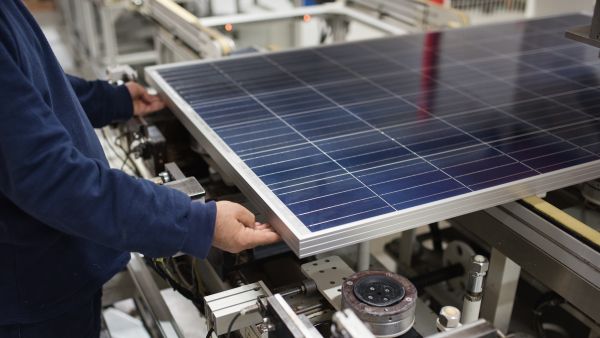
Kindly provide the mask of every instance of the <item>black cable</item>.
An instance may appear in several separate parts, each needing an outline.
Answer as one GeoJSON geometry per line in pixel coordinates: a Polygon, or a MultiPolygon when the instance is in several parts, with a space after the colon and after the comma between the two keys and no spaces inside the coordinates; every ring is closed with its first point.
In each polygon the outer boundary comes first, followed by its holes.
{"type": "Polygon", "coordinates": [[[132,147],[133,143],[133,141],[129,146],[129,150],[125,149],[122,143],[122,139],[128,140],[127,139],[127,135],[123,134],[117,136],[114,143],[125,153],[125,159],[124,159],[122,164],[120,170],[124,170],[123,169],[127,163],[127,167],[131,169],[136,175],[141,177],[141,173],[133,163],[131,165],[127,162],[132,159],[130,157],[133,152],[135,152],[135,147],[132,147]]]}
{"type": "Polygon", "coordinates": [[[120,168],[120,170],[124,170],[123,169],[126,165],[130,159],[131,151],[130,151],[128,152],[127,152],[125,156],[126,156],[125,160],[123,162],[120,168]]]}
{"type": "Polygon", "coordinates": [[[538,337],[543,338],[547,337],[546,333],[543,327],[543,323],[542,319],[544,312],[546,308],[559,306],[560,304],[564,303],[564,299],[557,294],[553,292],[545,293],[538,302],[533,312],[534,326],[538,334],[538,337]]]}
{"type": "Polygon", "coordinates": [[[206,336],[206,338],[212,338],[212,334],[215,332],[213,328],[211,328],[208,332],[206,336]]]}
{"type": "MultiPolygon", "coordinates": [[[[100,129],[104,139],[105,139],[107,145],[116,157],[124,163],[127,163],[127,159],[122,157],[116,150],[113,146],[113,145],[105,131],[103,127],[102,129],[100,129]]],[[[141,176],[138,169],[131,165],[127,165],[130,170],[136,174],[136,175],[141,176]]],[[[123,152],[127,154],[127,152],[121,145],[117,145],[123,152]]]]}
{"type": "Polygon", "coordinates": [[[168,273],[151,259],[145,256],[146,263],[161,277],[167,281],[172,288],[181,294],[185,297],[191,300],[201,313],[204,313],[204,300],[203,295],[198,295],[192,290],[187,289],[177,281],[170,277],[168,273]]]}
{"type": "Polygon", "coordinates": [[[235,315],[229,324],[227,332],[226,338],[230,338],[232,332],[233,326],[235,322],[242,314],[241,310],[240,312],[239,312],[235,315]]]}
{"type": "Polygon", "coordinates": [[[442,253],[443,251],[442,240],[441,231],[440,233],[439,223],[430,223],[429,226],[430,232],[432,239],[433,244],[433,248],[435,252],[442,253]]]}
{"type": "Polygon", "coordinates": [[[124,161],[124,158],[120,156],[120,155],[113,146],[108,137],[104,128],[100,129],[100,130],[107,144],[107,145],[110,149],[115,155],[119,160],[124,161]]]}

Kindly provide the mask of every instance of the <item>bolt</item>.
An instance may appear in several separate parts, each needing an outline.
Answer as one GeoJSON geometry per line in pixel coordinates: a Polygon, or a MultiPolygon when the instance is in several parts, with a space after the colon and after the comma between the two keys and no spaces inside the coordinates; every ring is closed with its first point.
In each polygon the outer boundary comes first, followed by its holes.
{"type": "Polygon", "coordinates": [[[445,306],[440,310],[439,317],[439,321],[444,327],[449,328],[457,328],[460,322],[461,312],[456,308],[452,306],[445,306]]]}
{"type": "Polygon", "coordinates": [[[485,256],[480,255],[476,255],[472,257],[471,267],[470,271],[479,274],[486,274],[489,268],[489,262],[485,256]]]}
{"type": "Polygon", "coordinates": [[[351,281],[347,281],[346,284],[351,286],[352,284],[353,286],[353,282],[351,281]]]}
{"type": "Polygon", "coordinates": [[[263,317],[263,322],[257,325],[257,329],[263,334],[274,331],[275,327],[274,325],[269,318],[265,317],[264,319],[263,317]]]}

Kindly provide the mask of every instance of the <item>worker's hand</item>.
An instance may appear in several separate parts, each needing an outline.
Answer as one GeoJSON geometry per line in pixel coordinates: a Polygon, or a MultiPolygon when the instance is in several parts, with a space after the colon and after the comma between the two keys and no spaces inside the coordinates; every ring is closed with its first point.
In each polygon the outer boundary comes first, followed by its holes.
{"type": "Polygon", "coordinates": [[[255,222],[255,216],[248,210],[239,204],[226,201],[219,201],[217,204],[217,212],[215,224],[215,229],[213,241],[213,246],[220,249],[228,252],[235,253],[261,245],[271,244],[281,240],[280,236],[268,225],[255,222]]]}
{"type": "Polygon", "coordinates": [[[135,82],[127,82],[125,85],[129,91],[132,99],[133,107],[133,112],[134,116],[142,117],[154,112],[161,110],[165,107],[164,101],[158,96],[154,95],[150,95],[146,89],[141,85],[135,82]]]}

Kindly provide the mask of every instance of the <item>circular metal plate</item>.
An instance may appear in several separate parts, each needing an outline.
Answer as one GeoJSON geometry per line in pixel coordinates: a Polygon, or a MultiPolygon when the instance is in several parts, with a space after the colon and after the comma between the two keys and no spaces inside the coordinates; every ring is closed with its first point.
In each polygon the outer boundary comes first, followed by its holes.
{"type": "Polygon", "coordinates": [[[408,279],[393,273],[382,271],[361,271],[348,277],[342,285],[342,308],[351,308],[363,322],[368,323],[371,331],[376,337],[396,337],[408,331],[414,325],[417,290],[408,279]],[[389,298],[384,294],[390,294],[389,298]]]}
{"type": "Polygon", "coordinates": [[[402,300],[405,294],[405,290],[403,286],[395,280],[383,275],[371,275],[373,276],[368,276],[361,279],[354,285],[354,293],[357,298],[368,305],[379,307],[385,307],[390,306],[399,302],[402,300]]]}

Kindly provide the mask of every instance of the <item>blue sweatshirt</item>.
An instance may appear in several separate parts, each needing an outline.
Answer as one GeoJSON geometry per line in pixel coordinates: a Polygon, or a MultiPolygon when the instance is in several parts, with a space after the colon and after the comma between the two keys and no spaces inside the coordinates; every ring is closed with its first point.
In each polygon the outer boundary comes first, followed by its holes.
{"type": "Polygon", "coordinates": [[[89,82],[64,74],[41,30],[20,0],[1,0],[0,8],[0,325],[30,323],[49,319],[84,302],[128,262],[130,250],[153,256],[168,256],[180,251],[199,257],[206,257],[212,241],[216,210],[215,203],[204,204],[193,202],[183,193],[126,175],[121,171],[110,169],[92,126],[100,127],[116,119],[126,119],[132,116],[132,102],[126,87],[114,87],[102,81],[89,82]]]}

